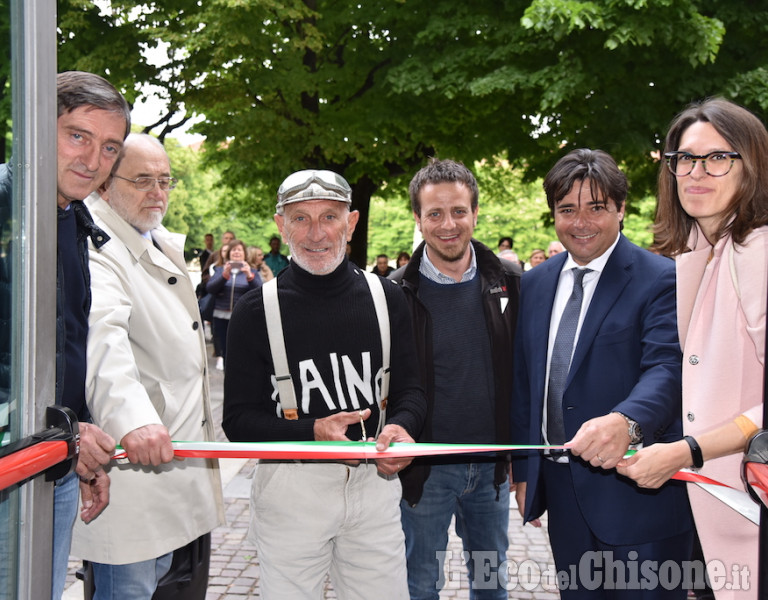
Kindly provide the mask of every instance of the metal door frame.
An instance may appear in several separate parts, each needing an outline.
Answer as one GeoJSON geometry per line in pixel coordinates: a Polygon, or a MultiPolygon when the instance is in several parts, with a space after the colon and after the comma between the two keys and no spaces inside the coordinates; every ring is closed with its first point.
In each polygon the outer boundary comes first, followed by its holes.
{"type": "MultiPolygon", "coordinates": [[[[11,0],[11,35],[13,128],[14,198],[21,203],[19,252],[21,260],[16,298],[20,300],[18,305],[15,348],[21,348],[14,373],[22,418],[22,437],[45,427],[45,407],[55,402],[56,275],[56,235],[57,231],[56,192],[56,71],[56,0],[11,0]]],[[[21,488],[20,513],[18,592],[20,598],[50,598],[53,519],[52,515],[53,485],[42,478],[37,478],[21,488]]]]}

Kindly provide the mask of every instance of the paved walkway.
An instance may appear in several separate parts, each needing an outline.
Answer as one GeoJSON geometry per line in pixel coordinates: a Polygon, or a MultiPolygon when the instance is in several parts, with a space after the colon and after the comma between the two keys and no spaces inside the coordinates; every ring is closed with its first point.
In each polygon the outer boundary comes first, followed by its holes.
{"type": "MultiPolygon", "coordinates": [[[[206,600],[242,600],[262,597],[258,586],[259,566],[255,549],[246,539],[249,520],[248,498],[250,489],[249,475],[257,461],[241,459],[226,459],[221,461],[227,525],[214,530],[212,536],[212,552],[206,600]]],[[[541,530],[528,525],[523,527],[513,499],[510,513],[509,546],[508,554],[510,581],[515,584],[519,573],[520,583],[510,588],[509,597],[524,600],[553,600],[559,598],[551,576],[554,568],[546,532],[546,518],[541,530]]],[[[448,547],[445,585],[440,595],[440,600],[469,599],[469,592],[466,571],[461,559],[461,544],[452,527],[448,547]]],[[[215,369],[215,359],[209,358],[210,380],[214,421],[220,425],[223,394],[223,373],[215,369]]],[[[66,591],[62,597],[66,600],[83,600],[82,583],[76,580],[75,571],[82,563],[71,557],[66,591]]],[[[335,599],[336,596],[329,581],[326,587],[325,599],[335,599]]],[[[216,438],[223,440],[227,439],[219,429],[216,438]]],[[[383,595],[371,600],[387,600],[383,595]]]]}

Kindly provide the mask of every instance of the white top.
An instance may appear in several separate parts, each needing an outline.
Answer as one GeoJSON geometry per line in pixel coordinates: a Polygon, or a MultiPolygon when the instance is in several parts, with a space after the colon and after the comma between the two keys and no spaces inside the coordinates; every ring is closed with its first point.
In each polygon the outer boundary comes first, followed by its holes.
{"type": "Polygon", "coordinates": [[[576,348],[583,323],[603,270],[618,242],[620,237],[620,232],[616,239],[607,251],[584,266],[577,264],[569,254],[560,273],[558,285],[553,304],[550,323],[547,356],[547,363],[543,403],[544,404],[542,429],[545,443],[549,443],[546,436],[547,426],[547,412],[546,407],[548,392],[548,385],[551,357],[560,321],[566,305],[573,289],[573,268],[587,268],[593,272],[585,274],[582,283],[584,292],[579,319],[573,345],[573,351],[576,348]]]}

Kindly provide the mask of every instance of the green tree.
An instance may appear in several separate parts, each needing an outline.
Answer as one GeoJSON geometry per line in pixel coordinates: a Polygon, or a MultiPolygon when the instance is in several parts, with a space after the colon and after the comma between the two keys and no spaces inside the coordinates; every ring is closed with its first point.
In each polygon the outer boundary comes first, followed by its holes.
{"type": "MultiPolygon", "coordinates": [[[[362,213],[353,242],[353,260],[364,261],[368,235],[368,209],[371,196],[393,177],[415,170],[429,152],[419,132],[424,129],[408,97],[391,94],[386,85],[386,72],[405,50],[397,47],[386,29],[376,21],[383,16],[381,4],[310,1],[239,3],[236,11],[229,2],[213,1],[206,3],[197,23],[189,23],[189,28],[200,31],[194,45],[186,44],[187,55],[179,75],[190,83],[185,99],[188,106],[206,115],[206,121],[195,129],[207,136],[210,161],[219,165],[230,184],[248,190],[256,180],[273,190],[289,172],[304,168],[327,168],[343,174],[353,187],[353,206],[362,213]]],[[[241,196],[250,210],[272,212],[272,202],[256,204],[251,197],[241,196]]]]}
{"type": "Polygon", "coordinates": [[[172,173],[180,182],[170,195],[168,211],[164,219],[163,223],[169,230],[185,234],[187,238],[186,250],[188,259],[193,258],[194,250],[204,248],[204,234],[213,233],[217,244],[222,233],[226,230],[231,230],[248,245],[258,245],[266,248],[268,238],[277,232],[277,228],[272,219],[245,210],[235,202],[227,192],[226,187],[221,185],[221,175],[216,166],[203,166],[201,153],[193,148],[181,146],[175,138],[166,138],[165,146],[170,158],[172,173]]]}
{"type": "Polygon", "coordinates": [[[768,6],[746,0],[604,0],[475,0],[471,1],[377,0],[363,3],[338,0],[177,0],[149,3],[113,0],[105,12],[85,0],[60,0],[60,68],[82,68],[105,74],[134,102],[145,84],[157,85],[169,104],[169,114],[158,122],[162,137],[177,124],[172,115],[179,109],[207,117],[196,129],[207,136],[205,164],[219,167],[226,205],[268,218],[277,184],[288,172],[309,166],[340,171],[353,185],[354,204],[362,216],[353,244],[353,259],[365,258],[369,200],[373,194],[406,180],[431,155],[456,158],[468,164],[502,154],[531,181],[543,175],[560,155],[578,146],[603,147],[625,165],[637,194],[652,189],[657,165],[653,159],[669,121],[689,100],[722,93],[759,112],[768,108],[768,6]],[[141,48],[158,47],[160,40],[169,46],[167,65],[152,65],[140,56],[141,48]]]}
{"type": "Polygon", "coordinates": [[[398,196],[392,196],[385,198],[379,195],[373,196],[371,200],[369,223],[369,234],[366,265],[372,265],[379,254],[387,254],[393,266],[397,256],[401,251],[412,252],[415,226],[407,194],[398,196]]]}
{"type": "Polygon", "coordinates": [[[491,146],[506,145],[511,160],[522,159],[529,178],[542,176],[560,156],[577,147],[603,148],[626,166],[635,190],[652,191],[658,166],[651,154],[660,148],[669,120],[690,101],[721,94],[745,105],[762,115],[768,108],[768,4],[741,0],[730,2],[691,0],[608,0],[601,2],[570,0],[535,0],[531,2],[476,0],[471,3],[435,3],[419,0],[406,4],[421,16],[423,30],[414,38],[411,56],[388,74],[394,88],[403,94],[428,95],[434,103],[484,100],[489,118],[479,131],[491,137],[491,146]],[[504,119],[493,122],[491,108],[495,106],[506,111],[504,119]]]}
{"type": "Polygon", "coordinates": [[[492,160],[476,163],[475,171],[480,192],[478,225],[475,232],[475,237],[496,251],[499,239],[506,236],[512,237],[514,242],[513,248],[521,260],[527,260],[529,254],[535,248],[541,247],[545,248],[550,241],[556,238],[552,224],[546,217],[549,213],[540,179],[530,183],[524,180],[524,170],[511,164],[503,157],[497,157],[492,160]]]}

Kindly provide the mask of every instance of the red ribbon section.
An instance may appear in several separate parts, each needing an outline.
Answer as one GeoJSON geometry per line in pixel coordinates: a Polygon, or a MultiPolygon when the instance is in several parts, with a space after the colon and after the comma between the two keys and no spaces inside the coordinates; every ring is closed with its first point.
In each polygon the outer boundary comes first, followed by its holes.
{"type": "Polygon", "coordinates": [[[726,484],[702,475],[696,472],[687,470],[681,470],[671,477],[676,480],[693,483],[701,483],[720,486],[732,489],[736,489],[726,484]]]}

